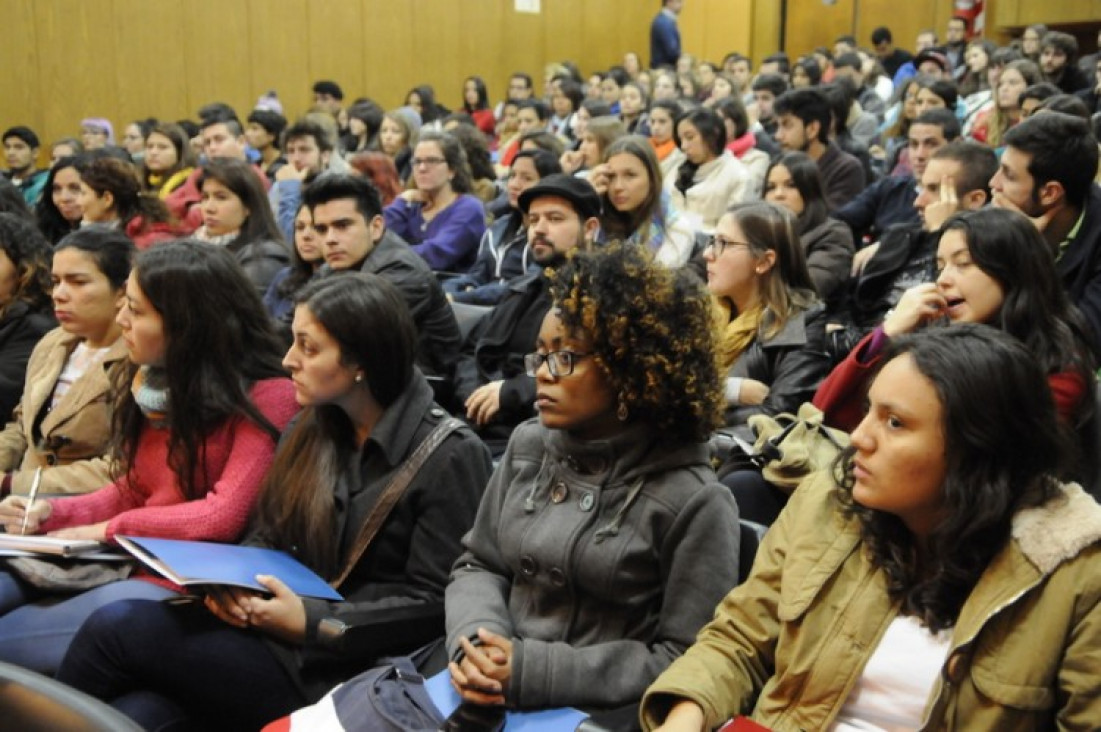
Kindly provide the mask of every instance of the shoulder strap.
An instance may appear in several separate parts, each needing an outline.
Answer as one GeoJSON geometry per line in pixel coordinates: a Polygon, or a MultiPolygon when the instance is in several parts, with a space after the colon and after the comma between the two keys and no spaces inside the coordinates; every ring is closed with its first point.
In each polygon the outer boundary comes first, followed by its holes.
{"type": "Polygon", "coordinates": [[[427,436],[384,488],[358,534],[356,541],[339,576],[329,584],[337,589],[349,575],[369,546],[396,504],[424,464],[446,438],[453,432],[463,426],[463,422],[453,417],[449,417],[440,422],[427,436]]]}

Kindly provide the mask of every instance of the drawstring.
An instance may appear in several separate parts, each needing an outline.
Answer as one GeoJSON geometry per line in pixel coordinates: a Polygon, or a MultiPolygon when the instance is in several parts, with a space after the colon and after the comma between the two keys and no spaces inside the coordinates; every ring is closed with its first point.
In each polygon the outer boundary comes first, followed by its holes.
{"type": "Polygon", "coordinates": [[[527,514],[535,511],[535,506],[534,497],[548,466],[549,460],[549,453],[544,452],[540,468],[535,477],[533,478],[531,487],[527,496],[524,502],[524,510],[527,514]]]}
{"type": "Polygon", "coordinates": [[[600,543],[604,538],[617,536],[621,525],[627,512],[637,499],[645,482],[641,477],[632,487],[626,499],[610,522],[604,527],[595,532],[594,537],[594,543],[600,543]]]}

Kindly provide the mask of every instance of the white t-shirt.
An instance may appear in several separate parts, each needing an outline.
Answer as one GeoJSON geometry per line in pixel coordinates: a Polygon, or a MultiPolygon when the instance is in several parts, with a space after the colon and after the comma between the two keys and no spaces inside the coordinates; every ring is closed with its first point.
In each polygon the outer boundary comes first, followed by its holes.
{"type": "Polygon", "coordinates": [[[90,349],[83,340],[77,345],[68,358],[55,386],[51,399],[50,410],[54,409],[75,382],[92,367],[103,362],[110,348],[90,349]]]}
{"type": "Polygon", "coordinates": [[[921,724],[926,703],[949,651],[952,634],[950,628],[933,635],[917,618],[900,615],[891,623],[866,665],[835,721],[834,732],[898,732],[917,729],[921,724]]]}

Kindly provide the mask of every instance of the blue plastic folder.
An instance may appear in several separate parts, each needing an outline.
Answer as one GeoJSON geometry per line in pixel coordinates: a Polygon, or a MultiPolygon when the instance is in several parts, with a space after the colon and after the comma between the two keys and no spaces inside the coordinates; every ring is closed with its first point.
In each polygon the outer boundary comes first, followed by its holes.
{"type": "MultiPolygon", "coordinates": [[[[510,712],[506,713],[505,732],[535,732],[552,731],[559,732],[576,729],[581,722],[589,717],[585,712],[569,707],[527,712],[510,712]]],[[[425,680],[425,689],[436,706],[446,719],[459,705],[461,699],[450,683],[450,672],[445,670],[425,680]]]]}
{"type": "Polygon", "coordinates": [[[342,602],[343,597],[330,587],[321,577],[289,555],[282,551],[257,547],[142,537],[116,536],[117,543],[154,571],[181,586],[202,585],[225,585],[236,586],[267,593],[267,589],[255,581],[256,575],[270,575],[279,579],[298,595],[342,602]]]}

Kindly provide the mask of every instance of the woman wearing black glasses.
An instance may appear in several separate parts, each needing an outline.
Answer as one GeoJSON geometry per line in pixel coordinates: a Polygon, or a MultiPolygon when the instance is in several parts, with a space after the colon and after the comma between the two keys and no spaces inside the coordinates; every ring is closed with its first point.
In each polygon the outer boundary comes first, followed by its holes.
{"type": "Polygon", "coordinates": [[[801,403],[809,401],[829,369],[824,336],[825,315],[817,297],[796,229],[796,219],[787,209],[773,203],[757,202],[734,205],[720,220],[715,233],[704,253],[709,291],[715,296],[723,313],[719,360],[726,371],[726,424],[742,428],[751,414],[795,413],[801,403]]]}
{"type": "Polygon", "coordinates": [[[707,294],[692,274],[655,265],[644,248],[616,244],[576,255],[558,269],[551,284],[554,304],[524,365],[536,380],[538,418],[518,426],[489,485],[445,594],[451,681],[466,702],[526,709],[563,706],[614,707],[636,703],[648,682],[684,650],[713,612],[716,597],[736,583],[739,535],[736,509],[728,491],[714,480],[705,442],[721,415],[721,391],[707,294]]]}

